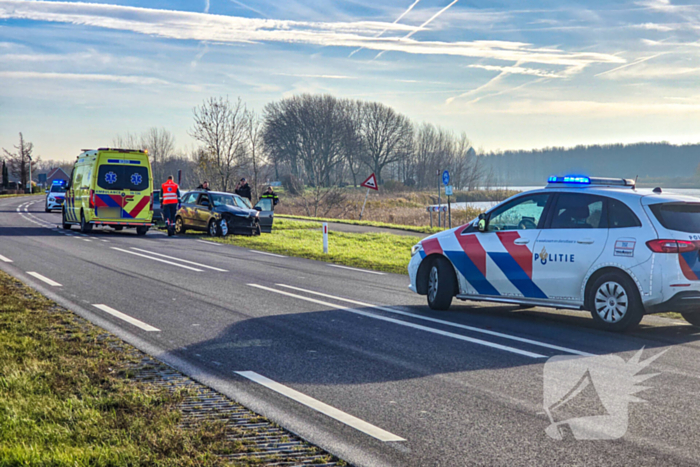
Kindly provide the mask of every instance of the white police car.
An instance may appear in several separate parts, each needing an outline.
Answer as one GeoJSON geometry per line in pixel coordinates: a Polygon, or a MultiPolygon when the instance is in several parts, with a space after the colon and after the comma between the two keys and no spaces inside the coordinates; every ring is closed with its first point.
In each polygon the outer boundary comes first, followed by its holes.
{"type": "Polygon", "coordinates": [[[45,212],[49,212],[52,210],[60,210],[65,202],[66,184],[66,180],[55,180],[50,187],[46,190],[45,207],[45,212]]]}
{"type": "Polygon", "coordinates": [[[595,321],[610,330],[624,330],[639,323],[644,314],[671,311],[678,311],[692,324],[700,326],[700,199],[663,192],[659,187],[652,190],[637,190],[632,180],[567,176],[550,178],[547,187],[518,194],[494,207],[468,224],[430,236],[414,246],[408,268],[412,291],[427,296],[430,309],[447,310],[453,299],[501,302],[532,306],[590,310],[595,321]]]}

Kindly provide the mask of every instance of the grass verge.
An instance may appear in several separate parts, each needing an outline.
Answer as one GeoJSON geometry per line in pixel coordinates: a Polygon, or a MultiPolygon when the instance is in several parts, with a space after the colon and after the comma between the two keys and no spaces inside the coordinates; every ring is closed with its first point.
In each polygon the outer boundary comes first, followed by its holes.
{"type": "Polygon", "coordinates": [[[329,232],[329,254],[323,254],[322,233],[319,228],[321,224],[284,220],[283,228],[278,228],[277,218],[272,233],[254,237],[235,236],[231,235],[224,238],[218,237],[207,237],[208,240],[267,252],[316,260],[348,266],[399,274],[407,274],[407,265],[410,259],[410,248],[417,242],[417,238],[381,233],[369,233],[359,234],[355,233],[329,232]]]}
{"type": "MultiPolygon", "coordinates": [[[[129,364],[136,358],[122,350],[123,342],[61,308],[4,273],[0,272],[0,403],[0,465],[101,466],[208,466],[231,465],[218,455],[236,452],[236,444],[227,440],[223,423],[201,422],[184,428],[180,426],[182,415],[176,406],[187,394],[187,390],[169,391],[151,383],[130,381],[127,377],[129,364]]],[[[236,465],[248,465],[244,460],[236,465]]]]}
{"type": "Polygon", "coordinates": [[[35,196],[41,194],[39,193],[36,193],[32,194],[10,194],[0,195],[0,199],[5,198],[19,197],[28,196],[35,196]]]}
{"type": "Polygon", "coordinates": [[[417,226],[394,224],[372,221],[363,221],[348,219],[320,218],[281,214],[277,214],[275,217],[275,224],[279,218],[286,219],[295,219],[322,222],[327,222],[356,225],[409,231],[430,234],[441,232],[445,229],[435,227],[423,226],[417,226]]]}

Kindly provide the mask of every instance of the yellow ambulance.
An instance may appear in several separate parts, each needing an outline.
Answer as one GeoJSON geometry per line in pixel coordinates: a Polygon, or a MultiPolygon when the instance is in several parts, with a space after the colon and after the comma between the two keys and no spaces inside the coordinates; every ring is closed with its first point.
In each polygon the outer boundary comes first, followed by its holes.
{"type": "Polygon", "coordinates": [[[63,229],[70,229],[72,225],[79,225],[82,233],[91,232],[93,226],[108,226],[116,230],[127,228],[136,228],[137,235],[145,235],[152,223],[153,197],[151,165],[146,151],[104,148],[94,150],[85,150],[77,157],[66,191],[66,196],[62,212],[63,229]]]}

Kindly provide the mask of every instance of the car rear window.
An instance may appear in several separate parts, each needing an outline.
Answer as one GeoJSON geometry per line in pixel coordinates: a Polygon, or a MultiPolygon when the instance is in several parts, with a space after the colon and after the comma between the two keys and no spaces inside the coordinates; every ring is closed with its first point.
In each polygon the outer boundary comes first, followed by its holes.
{"type": "Polygon", "coordinates": [[[50,192],[53,193],[65,193],[66,191],[66,190],[65,186],[56,185],[52,185],[50,192]]]}
{"type": "Polygon", "coordinates": [[[700,203],[663,203],[661,204],[650,205],[650,209],[661,225],[667,229],[672,230],[693,233],[700,233],[700,203]]]}
{"type": "Polygon", "coordinates": [[[122,165],[116,165],[106,164],[100,166],[98,174],[97,185],[101,188],[107,190],[123,190],[142,191],[149,189],[149,180],[147,167],[138,167],[122,165]]]}

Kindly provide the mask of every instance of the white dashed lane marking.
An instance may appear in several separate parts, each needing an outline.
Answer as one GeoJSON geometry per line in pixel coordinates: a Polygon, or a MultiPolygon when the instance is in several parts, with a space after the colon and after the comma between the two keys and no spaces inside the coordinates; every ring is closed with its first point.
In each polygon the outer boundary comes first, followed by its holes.
{"type": "Polygon", "coordinates": [[[56,287],[61,287],[62,285],[61,284],[50,279],[36,272],[28,272],[26,273],[46,283],[49,285],[56,287]]]}
{"type": "Polygon", "coordinates": [[[93,304],[93,306],[107,313],[142,329],[149,332],[156,332],[160,331],[159,329],[154,327],[135,318],[131,317],[108,306],[103,304],[93,304]]]}

